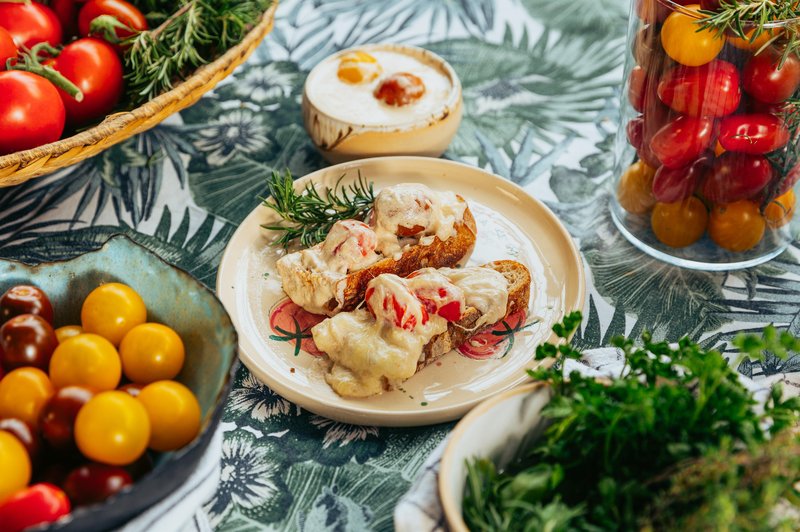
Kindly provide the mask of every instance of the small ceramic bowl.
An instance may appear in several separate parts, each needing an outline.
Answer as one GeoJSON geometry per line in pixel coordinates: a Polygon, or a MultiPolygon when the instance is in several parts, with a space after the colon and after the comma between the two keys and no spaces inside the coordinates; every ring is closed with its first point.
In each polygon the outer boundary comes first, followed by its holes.
{"type": "Polygon", "coordinates": [[[461,83],[452,67],[441,57],[427,50],[415,46],[395,44],[372,44],[343,50],[325,59],[310,72],[306,80],[303,94],[302,107],[305,127],[317,147],[325,159],[334,164],[362,158],[391,155],[412,155],[438,157],[445,151],[456,133],[462,118],[462,98],[461,83]],[[431,67],[449,80],[450,90],[443,102],[435,107],[429,115],[419,118],[411,118],[408,122],[397,124],[366,124],[333,116],[322,110],[324,103],[316,101],[309,87],[316,83],[325,83],[320,74],[328,62],[337,61],[343,55],[355,51],[371,52],[384,51],[407,55],[431,67]]]}
{"type": "Polygon", "coordinates": [[[177,379],[191,389],[199,401],[202,412],[201,432],[193,442],[178,451],[159,455],[154,468],[128,489],[100,504],[75,509],[70,515],[50,525],[46,530],[71,531],[89,531],[114,529],[152,507],[176,490],[193,472],[211,440],[220,419],[237,366],[237,335],[228,315],[214,293],[186,272],[167,263],[154,254],[124,236],[116,236],[107,241],[99,250],[83,254],[73,259],[30,266],[14,261],[0,260],[0,294],[15,284],[33,284],[44,290],[53,303],[56,327],[68,324],[80,324],[80,308],[85,297],[101,283],[119,282],[129,285],[141,295],[147,306],[148,320],[168,324],[181,336],[186,348],[186,362],[177,379]]]}
{"type": "Polygon", "coordinates": [[[544,383],[531,383],[500,394],[480,404],[459,422],[451,434],[445,448],[441,462],[438,480],[439,495],[448,526],[452,532],[469,532],[462,516],[462,502],[467,477],[466,460],[474,458],[489,458],[500,468],[514,460],[519,449],[540,436],[545,427],[540,412],[551,399],[551,389],[544,383]]]}

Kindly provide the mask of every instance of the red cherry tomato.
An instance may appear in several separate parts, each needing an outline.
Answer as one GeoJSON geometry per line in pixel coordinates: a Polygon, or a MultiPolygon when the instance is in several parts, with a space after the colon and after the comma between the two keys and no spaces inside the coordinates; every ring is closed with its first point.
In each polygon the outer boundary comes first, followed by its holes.
{"type": "Polygon", "coordinates": [[[78,467],[70,472],[63,484],[64,490],[74,505],[78,506],[94,504],[105,500],[127,487],[133,485],[133,478],[127,470],[121,467],[97,463],[89,463],[78,467]]]}
{"type": "Polygon", "coordinates": [[[57,89],[66,109],[67,122],[72,125],[80,125],[103,118],[114,109],[123,91],[123,70],[121,61],[114,48],[105,41],[94,38],[83,38],[68,44],[54,61],[53,67],[77,86],[83,92],[83,100],[79,102],[61,89],[57,89]]]}
{"type": "Polygon", "coordinates": [[[679,168],[695,160],[711,144],[713,131],[713,120],[708,118],[700,118],[681,116],[667,124],[656,133],[650,143],[650,148],[663,165],[672,168],[679,168]]]}
{"type": "Polygon", "coordinates": [[[653,185],[652,189],[653,195],[658,202],[665,203],[672,203],[679,202],[691,196],[707,172],[711,169],[713,162],[713,155],[708,152],[689,165],[679,168],[670,168],[663,166],[657,170],[653,179],[653,185]]]}
{"type": "Polygon", "coordinates": [[[753,154],[762,154],[774,151],[786,145],[789,141],[790,133],[784,122],[781,118],[768,114],[740,114],[726,117],[721,121],[718,138],[719,142],[725,150],[753,154]]]}
{"type": "MultiPolygon", "coordinates": [[[[2,71],[0,75],[0,145],[0,155],[32,148],[58,140],[63,131],[65,122],[65,110],[57,89],[47,80],[32,73],[20,71],[2,71]]],[[[0,7],[10,5],[25,5],[0,3],[0,7]]]]}
{"type": "MultiPolygon", "coordinates": [[[[78,28],[81,36],[89,36],[91,23],[96,17],[103,15],[111,15],[124,24],[136,31],[143,31],[148,29],[147,21],[141,11],[133,5],[123,0],[89,0],[80,11],[78,17],[78,28]]],[[[115,32],[118,38],[123,39],[129,37],[135,33],[118,28],[115,32]]]]}
{"type": "Polygon", "coordinates": [[[0,72],[6,69],[7,61],[16,57],[18,52],[17,47],[12,37],[8,31],[2,27],[0,27],[0,72]]]}
{"type": "Polygon", "coordinates": [[[642,146],[644,134],[644,120],[642,116],[639,116],[629,121],[626,127],[626,133],[629,144],[637,150],[642,146]]]}
{"type": "Polygon", "coordinates": [[[48,322],[41,317],[33,314],[23,314],[12,318],[0,326],[0,348],[3,352],[2,361],[3,367],[7,370],[11,370],[25,366],[32,366],[47,371],[52,354],[58,344],[54,331],[48,322]]]}
{"type": "Polygon", "coordinates": [[[629,100],[633,108],[638,112],[643,112],[648,88],[652,83],[643,67],[636,65],[631,71],[629,77],[628,92],[629,100]]]}
{"type": "Polygon", "coordinates": [[[793,54],[788,55],[783,65],[779,67],[781,59],[781,54],[773,50],[769,50],[753,56],[746,64],[743,71],[743,87],[746,92],[755,98],[767,103],[779,103],[790,97],[800,85],[800,60],[793,54]]]}
{"type": "Polygon", "coordinates": [[[59,488],[51,484],[41,483],[29,487],[13,495],[0,505],[0,530],[7,532],[20,532],[25,529],[36,525],[53,522],[70,513],[70,503],[66,494],[59,488]]]}
{"type": "Polygon", "coordinates": [[[724,116],[733,112],[738,108],[741,96],[739,76],[737,68],[729,62],[720,60],[715,60],[709,63],[695,67],[679,66],[665,73],[658,85],[658,97],[667,105],[677,112],[693,116],[724,116]]]}
{"type": "Polygon", "coordinates": [[[23,314],[35,314],[40,316],[52,325],[53,321],[53,310],[52,305],[47,295],[40,288],[30,285],[17,285],[8,289],[0,298],[0,324],[15,316],[23,314]]]}
{"type": "Polygon", "coordinates": [[[53,46],[58,46],[62,41],[62,30],[61,25],[55,13],[49,7],[33,2],[28,3],[0,2],[0,25],[8,31],[17,46],[31,48],[37,43],[46,42],[53,46]]]}
{"type": "Polygon", "coordinates": [[[777,190],[776,195],[780,196],[788,192],[800,179],[800,163],[798,163],[786,174],[780,183],[777,190]]]}
{"type": "Polygon", "coordinates": [[[700,5],[702,9],[710,11],[715,11],[719,9],[720,5],[720,0],[700,0],[700,5]]]}
{"type": "Polygon", "coordinates": [[[40,428],[44,439],[56,450],[67,451],[75,449],[74,434],[74,424],[79,411],[94,395],[93,391],[88,388],[79,386],[68,386],[58,390],[43,408],[40,420],[40,428]]]}
{"type": "Polygon", "coordinates": [[[0,430],[8,432],[15,436],[25,448],[30,458],[31,462],[35,462],[41,454],[42,443],[38,433],[29,423],[17,418],[2,418],[0,421],[0,430]]]}
{"type": "Polygon", "coordinates": [[[774,171],[769,161],[761,155],[753,155],[731,152],[726,152],[716,159],[712,172],[708,176],[702,188],[703,195],[712,202],[724,204],[753,197],[764,189],[773,178],[774,171]]]}

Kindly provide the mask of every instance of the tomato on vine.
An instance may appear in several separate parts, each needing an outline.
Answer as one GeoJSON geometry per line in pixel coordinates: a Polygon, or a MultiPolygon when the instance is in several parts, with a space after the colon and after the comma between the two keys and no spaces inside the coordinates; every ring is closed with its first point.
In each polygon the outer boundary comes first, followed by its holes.
{"type": "Polygon", "coordinates": [[[64,105],[55,86],[47,80],[35,74],[21,71],[1,71],[0,76],[0,112],[0,155],[32,148],[58,140],[63,132],[66,116],[64,105]]]}
{"type": "Polygon", "coordinates": [[[105,41],[95,38],[81,38],[65,46],[51,66],[78,87],[83,95],[83,99],[78,101],[61,89],[58,90],[66,110],[67,123],[77,126],[103,118],[114,109],[123,93],[123,68],[121,60],[113,47],[105,41]]]}
{"type": "Polygon", "coordinates": [[[78,29],[81,36],[88,36],[91,32],[91,23],[98,17],[104,15],[109,15],[115,18],[120,22],[134,31],[130,31],[122,28],[116,28],[115,33],[118,39],[124,39],[132,35],[138,31],[143,31],[148,29],[148,25],[146,19],[140,10],[130,3],[124,0],[89,0],[80,11],[78,17],[78,29]]]}
{"type": "Polygon", "coordinates": [[[62,43],[62,30],[61,25],[55,13],[47,6],[34,2],[0,2],[0,27],[5,28],[12,37],[15,43],[19,47],[33,48],[33,46],[44,41],[54,47],[62,43]]]}
{"type": "Polygon", "coordinates": [[[0,71],[5,70],[8,60],[16,57],[18,53],[17,47],[10,33],[4,28],[0,26],[0,71]]]}

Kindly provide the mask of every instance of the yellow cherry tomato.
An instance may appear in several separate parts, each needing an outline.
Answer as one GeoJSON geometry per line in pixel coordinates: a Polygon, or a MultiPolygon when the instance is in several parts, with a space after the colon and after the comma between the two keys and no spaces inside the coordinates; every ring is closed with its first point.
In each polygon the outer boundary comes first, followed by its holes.
{"type": "Polygon", "coordinates": [[[338,79],[348,83],[355,84],[368,82],[377,78],[382,73],[382,68],[374,56],[362,51],[356,51],[354,52],[349,52],[341,56],[337,72],[338,79]]]}
{"type": "Polygon", "coordinates": [[[758,205],[754,202],[747,200],[742,200],[725,205],[717,205],[712,210],[709,222],[708,231],[711,238],[717,245],[725,249],[735,252],[745,251],[757,245],[763,236],[766,226],[766,221],[759,211],[758,205]]]}
{"type": "Polygon", "coordinates": [[[59,344],[63,342],[68,339],[83,333],[83,329],[77,325],[67,325],[55,329],[55,333],[59,344]]]}
{"type": "Polygon", "coordinates": [[[695,196],[682,201],[673,203],[656,203],[651,218],[652,229],[658,240],[668,246],[677,248],[687,246],[700,239],[705,231],[708,221],[708,215],[705,205],[695,196]]]}
{"type": "Polygon", "coordinates": [[[700,4],[685,5],[682,10],[693,13],[689,14],[677,10],[668,16],[661,29],[661,40],[663,48],[667,55],[677,62],[687,66],[699,66],[710,62],[719,54],[725,43],[725,38],[714,30],[708,29],[701,30],[699,22],[704,18],[699,12],[700,4]]]}
{"type": "Polygon", "coordinates": [[[627,211],[633,214],[645,214],[651,210],[656,201],[652,191],[653,178],[655,174],[655,170],[640,160],[630,166],[623,174],[619,182],[617,190],[617,198],[621,206],[627,211]]]}
{"type": "Polygon", "coordinates": [[[151,432],[149,447],[157,451],[169,451],[178,449],[186,445],[196,437],[200,430],[201,412],[199,404],[192,392],[185,386],[175,381],[165,380],[147,385],[142,389],[137,398],[146,409],[150,418],[151,432]]]}
{"type": "Polygon", "coordinates": [[[128,286],[120,283],[107,283],[93,290],[84,301],[81,311],[81,319],[83,330],[88,333],[93,333],[104,337],[117,347],[125,334],[134,327],[146,321],[146,308],[144,302],[137,292],[128,286]]]}
{"type": "Polygon", "coordinates": [[[135,383],[144,384],[166,379],[172,379],[177,376],[183,366],[185,354],[183,342],[178,334],[172,329],[164,325],[156,323],[146,323],[135,327],[128,332],[121,342],[119,351],[125,376],[135,383]]]}
{"type": "Polygon", "coordinates": [[[31,465],[29,456],[23,444],[12,434],[4,430],[0,430],[0,472],[0,503],[18,491],[26,487],[30,481],[31,475],[31,465]]]}
{"type": "Polygon", "coordinates": [[[150,437],[150,424],[147,412],[140,402],[124,391],[106,391],[95,396],[86,403],[79,411],[75,422],[74,433],[78,448],[89,459],[108,464],[122,466],[136,461],[145,451],[150,437]]]}
{"type": "Polygon", "coordinates": [[[791,189],[782,195],[776,198],[771,202],[767,206],[764,211],[764,217],[766,222],[769,227],[775,229],[781,227],[790,222],[793,217],[795,206],[795,192],[791,189]]]}
{"type": "MultiPolygon", "coordinates": [[[[22,367],[9,372],[0,382],[0,418],[17,418],[29,423],[32,427],[37,427],[39,423],[40,412],[55,392],[53,385],[45,372],[37,368],[31,367],[22,367]]],[[[3,474],[0,468],[0,477],[3,474]]]]}
{"type": "Polygon", "coordinates": [[[95,334],[84,333],[66,340],[55,349],[50,362],[49,371],[53,384],[57,388],[74,385],[88,387],[98,391],[113,390],[118,386],[121,376],[121,362],[116,349],[108,340],[95,334]]]}

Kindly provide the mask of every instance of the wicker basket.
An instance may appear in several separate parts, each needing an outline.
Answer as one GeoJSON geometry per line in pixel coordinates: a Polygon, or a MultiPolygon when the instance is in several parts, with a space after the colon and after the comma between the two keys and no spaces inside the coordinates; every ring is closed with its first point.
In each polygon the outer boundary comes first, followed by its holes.
{"type": "Polygon", "coordinates": [[[0,156],[0,187],[13,186],[32,178],[47,174],[94,156],[113,145],[153,127],[171,115],[195,103],[249,57],[272,28],[278,1],[274,0],[270,8],[264,13],[260,22],[245,37],[241,42],[214,61],[197,69],[193,75],[169,91],[133,110],[110,115],[100,124],[67,138],[31,149],[0,156]]]}

